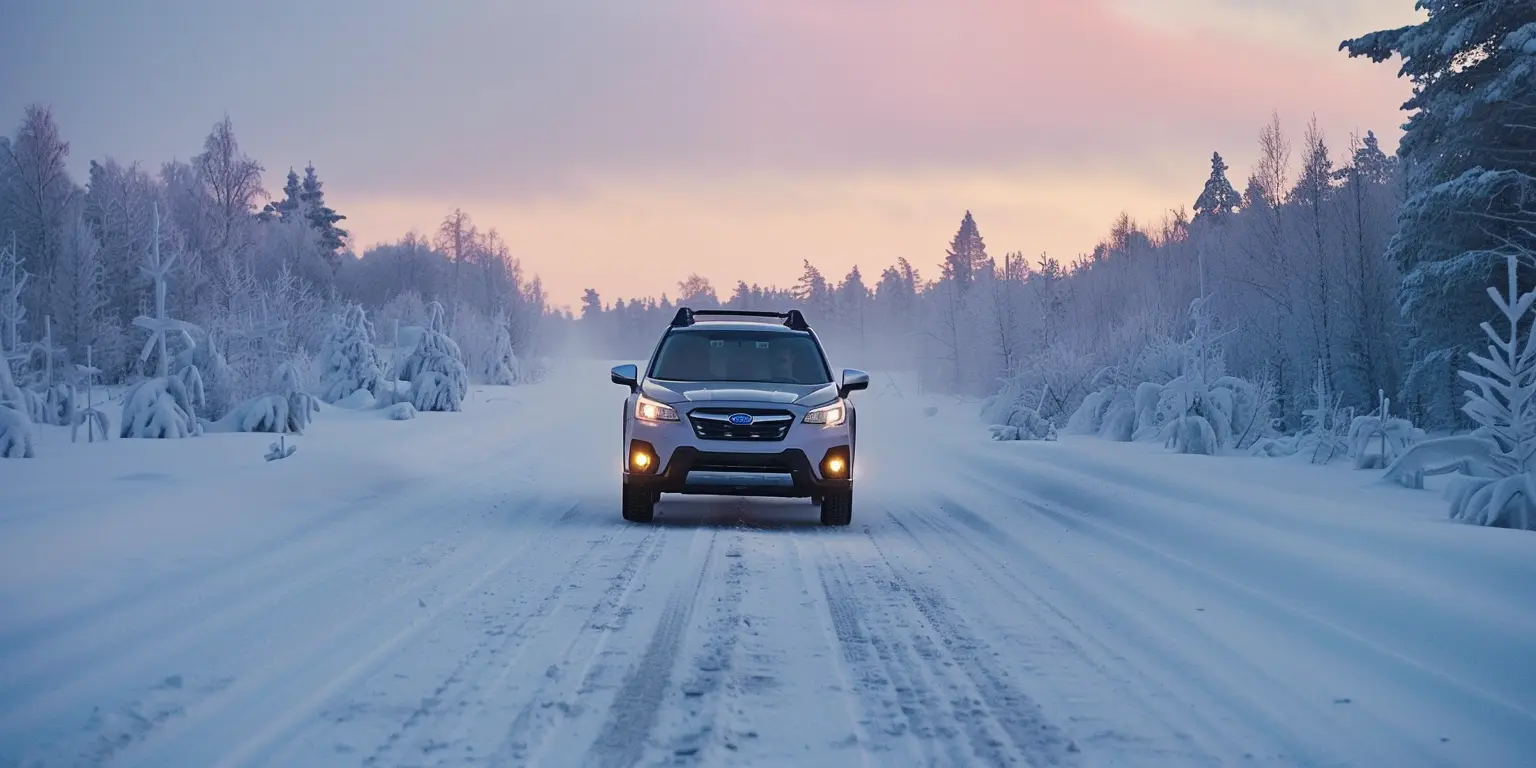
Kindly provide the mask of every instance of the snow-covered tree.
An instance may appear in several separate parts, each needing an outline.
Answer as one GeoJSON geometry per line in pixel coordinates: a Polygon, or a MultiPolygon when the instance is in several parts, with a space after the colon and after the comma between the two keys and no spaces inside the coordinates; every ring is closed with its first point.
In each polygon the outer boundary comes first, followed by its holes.
{"type": "Polygon", "coordinates": [[[303,204],[304,216],[313,228],[318,232],[320,247],[329,260],[334,262],[337,254],[344,246],[348,232],[337,226],[337,222],[347,218],[326,205],[322,188],[323,183],[319,181],[314,165],[310,164],[306,168],[300,198],[303,204]]]}
{"type": "Polygon", "coordinates": [[[185,369],[184,375],[172,376],[170,372],[171,355],[167,343],[167,335],[177,333],[191,345],[190,332],[202,330],[190,323],[168,317],[166,303],[168,273],[177,260],[175,252],[167,258],[161,258],[159,230],[160,217],[156,206],[153,213],[154,238],[143,270],[154,281],[155,317],[135,317],[134,324],[149,331],[149,337],[140,355],[141,363],[153,355],[156,359],[155,376],[139,382],[126,391],[123,398],[121,437],[154,438],[178,438],[199,434],[202,430],[196,419],[196,404],[202,397],[201,374],[195,366],[185,369]]]}
{"type": "MultiPolygon", "coordinates": [[[[1478,2],[1420,2],[1427,17],[1419,23],[1343,41],[1340,48],[1378,63],[1400,55],[1400,75],[1413,81],[1413,96],[1402,106],[1411,112],[1398,151],[1405,163],[1408,198],[1399,213],[1397,231],[1387,250],[1404,275],[1398,299],[1404,313],[1413,325],[1413,357],[1404,388],[1410,402],[1447,402],[1455,379],[1450,373],[1465,366],[1466,355],[1478,345],[1473,329],[1482,313],[1478,289],[1495,281],[1506,246],[1514,243],[1531,250],[1536,230],[1536,21],[1529,0],[1482,0],[1478,2]]],[[[1455,426],[1450,409],[1429,409],[1433,427],[1455,426]]]]}
{"type": "Polygon", "coordinates": [[[347,306],[341,315],[335,318],[335,326],[321,348],[320,359],[320,398],[328,403],[335,403],[361,390],[377,395],[378,383],[383,377],[377,350],[374,344],[374,330],[362,305],[353,303],[347,306]]]}
{"type": "Polygon", "coordinates": [[[217,429],[225,431],[302,434],[320,408],[318,400],[303,389],[300,373],[290,360],[279,365],[273,377],[271,392],[255,397],[237,406],[216,424],[217,429]]]}
{"type": "Polygon", "coordinates": [[[26,401],[12,377],[9,365],[0,360],[0,458],[30,458],[36,455],[36,432],[29,415],[26,401]]]}
{"type": "Polygon", "coordinates": [[[1213,152],[1211,163],[1212,167],[1211,174],[1194,205],[1194,221],[1221,220],[1228,214],[1236,210],[1241,204],[1241,197],[1233,187],[1227,177],[1226,172],[1229,168],[1218,152],[1213,152]]]}
{"type": "Polygon", "coordinates": [[[290,167],[286,179],[283,199],[274,201],[267,204],[258,218],[264,222],[285,221],[295,217],[301,213],[302,197],[302,189],[299,177],[295,170],[290,167]]]}
{"type": "Polygon", "coordinates": [[[421,331],[416,347],[402,363],[398,378],[411,384],[411,399],[416,411],[460,411],[468,389],[468,376],[459,346],[446,332],[445,309],[435,301],[427,306],[427,324],[421,331]]]}
{"type": "Polygon", "coordinates": [[[499,313],[493,320],[493,338],[491,344],[484,352],[481,359],[480,375],[487,384],[510,385],[519,383],[521,379],[520,364],[514,350],[509,331],[509,320],[505,313],[499,313]]]}
{"type": "Polygon", "coordinates": [[[1521,328],[1536,298],[1536,291],[1520,291],[1517,279],[1518,256],[1506,255],[1507,287],[1502,296],[1496,288],[1487,290],[1509,327],[1499,331],[1486,321],[1480,326],[1490,341],[1487,357],[1471,353],[1468,358],[1482,368],[1484,372],[1460,371],[1461,377],[1479,389],[1466,392],[1465,412],[1497,446],[1490,458],[1497,477],[1487,478],[1463,478],[1453,488],[1452,517],[1475,524],[1536,530],[1536,316],[1521,328]]]}

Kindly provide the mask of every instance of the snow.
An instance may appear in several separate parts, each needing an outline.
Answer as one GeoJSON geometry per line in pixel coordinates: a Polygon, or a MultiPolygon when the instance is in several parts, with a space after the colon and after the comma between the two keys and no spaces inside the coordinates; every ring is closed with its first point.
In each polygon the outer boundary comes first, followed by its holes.
{"type": "Polygon", "coordinates": [[[1055,441],[992,441],[977,405],[880,385],[857,395],[862,440],[853,526],[823,529],[807,501],[665,497],[651,526],[621,521],[614,464],[620,389],[607,382],[610,363],[559,361],[539,385],[470,387],[461,412],[432,412],[395,422],[387,411],[322,406],[288,459],[264,461],[272,435],[212,432],[185,439],[70,443],[67,427],[39,426],[37,458],[0,461],[0,765],[717,764],[786,765],[1529,765],[1536,761],[1536,534],[1447,521],[1441,476],[1414,491],[1343,462],[1317,467],[1303,457],[1177,455],[1157,443],[1124,443],[1068,434],[1055,441]]]}

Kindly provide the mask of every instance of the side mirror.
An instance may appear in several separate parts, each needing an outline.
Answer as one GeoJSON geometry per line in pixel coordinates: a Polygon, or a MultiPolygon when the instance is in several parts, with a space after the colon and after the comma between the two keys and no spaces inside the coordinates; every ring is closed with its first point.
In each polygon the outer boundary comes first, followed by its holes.
{"type": "Polygon", "coordinates": [[[869,377],[866,372],[855,369],[844,369],[842,373],[842,382],[839,389],[839,395],[846,398],[852,391],[866,390],[869,385],[869,377]]]}
{"type": "Polygon", "coordinates": [[[611,369],[611,381],[616,384],[627,386],[631,391],[638,389],[638,367],[633,364],[626,364],[615,367],[611,369]]]}

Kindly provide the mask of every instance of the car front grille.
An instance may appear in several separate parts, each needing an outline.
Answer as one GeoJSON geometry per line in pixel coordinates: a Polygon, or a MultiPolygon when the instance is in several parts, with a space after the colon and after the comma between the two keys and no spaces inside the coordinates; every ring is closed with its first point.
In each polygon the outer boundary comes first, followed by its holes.
{"type": "Polygon", "coordinates": [[[689,419],[696,436],[706,440],[759,441],[776,441],[783,440],[794,421],[794,414],[786,410],[770,409],[751,409],[699,408],[688,413],[689,419]],[[732,423],[731,416],[742,414],[752,417],[752,424],[740,425],[732,423]]]}

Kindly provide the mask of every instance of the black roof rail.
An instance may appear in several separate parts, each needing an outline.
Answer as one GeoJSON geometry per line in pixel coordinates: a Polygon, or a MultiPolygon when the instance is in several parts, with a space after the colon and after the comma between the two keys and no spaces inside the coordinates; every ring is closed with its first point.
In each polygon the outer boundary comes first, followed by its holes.
{"type": "Polygon", "coordinates": [[[705,309],[696,310],[686,307],[679,307],[671,323],[671,327],[686,327],[694,324],[697,316],[735,316],[783,318],[785,326],[798,331],[810,331],[811,329],[800,310],[792,309],[784,312],[753,310],[705,309]]]}

